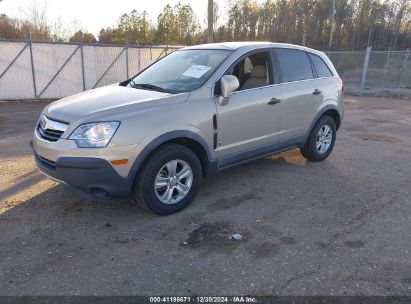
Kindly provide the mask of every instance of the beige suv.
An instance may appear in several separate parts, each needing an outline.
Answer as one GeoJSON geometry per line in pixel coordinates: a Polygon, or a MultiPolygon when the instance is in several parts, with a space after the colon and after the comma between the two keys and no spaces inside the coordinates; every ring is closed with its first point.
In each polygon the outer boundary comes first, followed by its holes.
{"type": "Polygon", "coordinates": [[[241,42],[201,45],[180,49],[153,64],[134,77],[119,84],[104,87],[65,98],[48,105],[42,113],[36,126],[32,144],[36,161],[41,171],[53,179],[73,186],[79,193],[95,200],[108,200],[132,196],[152,212],[163,215],[176,212],[184,208],[194,199],[203,177],[232,166],[279,152],[299,147],[306,158],[313,161],[322,161],[331,153],[343,115],[343,84],[331,62],[324,53],[308,48],[286,44],[241,42]]]}

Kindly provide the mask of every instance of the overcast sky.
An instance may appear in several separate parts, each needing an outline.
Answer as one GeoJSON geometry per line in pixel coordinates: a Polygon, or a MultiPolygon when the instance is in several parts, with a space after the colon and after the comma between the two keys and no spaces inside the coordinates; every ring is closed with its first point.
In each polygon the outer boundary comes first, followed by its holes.
{"type": "MultiPolygon", "coordinates": [[[[191,4],[202,26],[205,26],[205,22],[207,14],[207,0],[119,0],[115,1],[99,0],[8,0],[4,0],[0,2],[0,14],[4,13],[11,17],[24,18],[27,9],[33,2],[44,6],[44,1],[48,2],[48,18],[51,23],[60,17],[67,25],[72,24],[72,20],[77,20],[78,26],[87,30],[97,35],[101,28],[116,25],[118,19],[123,13],[127,13],[134,9],[141,11],[146,10],[150,16],[153,22],[156,22],[157,17],[167,3],[173,5],[180,1],[182,4],[191,4]]],[[[224,10],[226,1],[222,0],[218,0],[220,9],[224,10]]]]}

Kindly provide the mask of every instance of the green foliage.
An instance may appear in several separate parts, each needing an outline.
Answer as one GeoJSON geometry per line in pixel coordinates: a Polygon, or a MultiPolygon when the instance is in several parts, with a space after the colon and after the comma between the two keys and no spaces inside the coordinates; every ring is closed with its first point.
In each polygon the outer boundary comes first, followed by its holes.
{"type": "Polygon", "coordinates": [[[84,32],[80,30],[81,31],[78,31],[69,38],[69,42],[77,42],[92,43],[96,43],[97,41],[93,34],[86,32],[84,32]]]}
{"type": "Polygon", "coordinates": [[[99,33],[98,38],[99,43],[108,44],[113,43],[114,37],[114,30],[110,27],[106,28],[102,28],[99,33]]]}
{"type": "Polygon", "coordinates": [[[193,10],[190,5],[184,5],[179,3],[172,7],[169,5],[166,6],[158,17],[158,24],[155,38],[155,42],[159,44],[180,45],[189,45],[193,43],[195,38],[198,33],[200,28],[198,20],[193,10]]]}
{"type": "Polygon", "coordinates": [[[141,13],[136,10],[132,10],[130,14],[123,14],[120,18],[117,29],[113,32],[113,42],[117,43],[138,44],[152,44],[154,36],[154,27],[149,19],[146,10],[141,13]]]}

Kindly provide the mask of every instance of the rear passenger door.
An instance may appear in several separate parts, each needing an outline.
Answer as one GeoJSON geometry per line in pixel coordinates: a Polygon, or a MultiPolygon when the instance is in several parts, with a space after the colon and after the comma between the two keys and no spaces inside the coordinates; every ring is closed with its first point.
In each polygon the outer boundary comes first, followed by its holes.
{"type": "Polygon", "coordinates": [[[288,143],[293,144],[304,136],[307,132],[311,123],[315,117],[317,110],[323,101],[323,95],[317,81],[314,77],[314,71],[308,54],[304,51],[292,49],[275,49],[273,50],[280,72],[280,81],[283,93],[282,101],[279,105],[281,112],[281,134],[280,141],[283,145],[288,143]]]}
{"type": "Polygon", "coordinates": [[[307,53],[310,59],[313,67],[314,77],[316,80],[316,87],[318,87],[321,92],[322,97],[323,101],[333,100],[337,101],[340,88],[339,82],[333,74],[330,69],[325,62],[321,57],[317,55],[312,53],[307,53]]]}

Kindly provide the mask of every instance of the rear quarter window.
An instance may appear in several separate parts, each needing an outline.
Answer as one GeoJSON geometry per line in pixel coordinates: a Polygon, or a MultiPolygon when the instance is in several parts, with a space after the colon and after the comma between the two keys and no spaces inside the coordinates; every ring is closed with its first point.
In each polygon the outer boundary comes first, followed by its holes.
{"type": "Polygon", "coordinates": [[[281,78],[282,82],[287,82],[311,79],[313,78],[311,63],[306,53],[302,51],[289,49],[276,49],[275,53],[278,59],[282,77],[281,78]]]}
{"type": "Polygon", "coordinates": [[[329,77],[333,76],[332,72],[330,70],[327,65],[323,60],[322,58],[318,56],[313,54],[309,54],[309,56],[315,68],[318,77],[329,77]]]}

